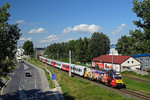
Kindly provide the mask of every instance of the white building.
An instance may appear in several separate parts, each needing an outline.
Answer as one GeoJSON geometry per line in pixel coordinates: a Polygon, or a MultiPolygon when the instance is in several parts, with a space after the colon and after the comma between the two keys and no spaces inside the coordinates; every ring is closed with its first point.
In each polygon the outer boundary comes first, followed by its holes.
{"type": "Polygon", "coordinates": [[[114,56],[110,55],[102,55],[98,57],[92,59],[92,66],[96,67],[98,65],[100,69],[112,69],[118,72],[128,69],[131,70],[140,70],[140,67],[141,63],[137,60],[130,56],[112,55],[114,56]]]}
{"type": "Polygon", "coordinates": [[[19,56],[23,56],[24,52],[24,49],[20,48],[18,49],[17,50],[16,55],[19,56]]]}
{"type": "Polygon", "coordinates": [[[117,50],[114,49],[116,48],[111,48],[110,51],[109,55],[119,55],[117,50]]]}

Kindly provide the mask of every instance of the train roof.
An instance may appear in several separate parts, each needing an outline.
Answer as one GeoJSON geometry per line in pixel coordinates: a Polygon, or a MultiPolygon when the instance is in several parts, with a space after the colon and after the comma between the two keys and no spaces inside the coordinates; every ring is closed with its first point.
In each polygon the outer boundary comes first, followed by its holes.
{"type": "Polygon", "coordinates": [[[85,66],[77,65],[74,66],[77,68],[83,68],[81,69],[87,68],[85,66]]]}

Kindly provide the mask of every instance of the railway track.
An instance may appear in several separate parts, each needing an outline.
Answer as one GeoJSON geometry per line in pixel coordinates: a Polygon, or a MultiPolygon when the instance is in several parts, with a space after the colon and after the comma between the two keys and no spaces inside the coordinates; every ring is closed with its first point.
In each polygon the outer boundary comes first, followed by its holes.
{"type": "Polygon", "coordinates": [[[150,83],[150,81],[149,80],[145,80],[136,78],[123,75],[124,78],[127,78],[139,81],[147,83],[150,83]]]}
{"type": "MultiPolygon", "coordinates": [[[[88,78],[80,77],[80,76],[74,74],[72,74],[72,76],[79,79],[81,79],[86,81],[90,81],[92,84],[97,85],[103,88],[109,89],[108,90],[117,91],[118,92],[119,93],[119,92],[125,93],[143,100],[150,100],[150,96],[149,95],[142,94],[143,93],[135,92],[135,91],[132,91],[127,89],[116,89],[116,88],[113,88],[105,85],[107,85],[101,84],[99,82],[96,81],[92,81],[86,78],[88,78]],[[118,92],[118,91],[120,91],[118,92]]],[[[57,70],[62,72],[66,74],[70,74],[67,72],[54,67],[53,68],[55,68],[57,70]]],[[[52,66],[51,66],[52,67],[52,66]]]]}
{"type": "Polygon", "coordinates": [[[137,92],[126,89],[120,89],[120,91],[126,93],[140,98],[144,100],[150,100],[150,96],[149,95],[145,95],[137,92]]]}

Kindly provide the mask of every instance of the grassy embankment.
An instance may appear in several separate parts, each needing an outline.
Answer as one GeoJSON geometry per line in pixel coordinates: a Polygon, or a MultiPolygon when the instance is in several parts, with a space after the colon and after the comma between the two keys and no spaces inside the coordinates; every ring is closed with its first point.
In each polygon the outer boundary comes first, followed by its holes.
{"type": "MultiPolygon", "coordinates": [[[[60,85],[64,94],[65,100],[134,100],[132,99],[126,98],[122,96],[121,96],[118,94],[108,90],[106,90],[95,85],[91,85],[91,83],[90,82],[86,82],[82,80],[74,78],[71,78],[66,74],[58,70],[54,70],[55,74],[56,74],[56,78],[60,85]]],[[[39,65],[43,65],[42,63],[36,60],[35,61],[31,61],[39,65]]],[[[49,69],[49,70],[53,70],[50,66],[49,69]]]]}
{"type": "MultiPolygon", "coordinates": [[[[43,64],[35,59],[36,58],[31,58],[31,60],[28,60],[28,62],[42,68],[44,71],[48,81],[49,82],[49,86],[50,88],[54,88],[56,86],[53,85],[53,81],[51,79],[49,75],[49,71],[48,73],[43,67],[45,67],[44,64],[43,64]]],[[[24,58],[24,60],[25,60],[25,59],[24,58]]],[[[27,60],[26,59],[26,61],[27,61],[27,60]]]]}
{"type": "MultiPolygon", "coordinates": [[[[10,79],[6,76],[2,76],[1,79],[5,79],[3,80],[8,81],[10,79]]],[[[5,85],[4,83],[0,81],[0,90],[1,92],[1,88],[5,85]]]]}
{"type": "Polygon", "coordinates": [[[124,78],[124,81],[127,87],[127,88],[132,90],[141,92],[145,94],[150,95],[150,83],[146,83],[138,81],[132,80],[133,79],[124,78]]]}
{"type": "MultiPolygon", "coordinates": [[[[146,94],[150,95],[150,83],[146,83],[138,81],[132,80],[133,79],[124,78],[124,80],[126,84],[127,88],[128,88],[132,90],[138,91],[143,93],[146,94]]],[[[125,71],[121,73],[123,74],[121,75],[123,75],[136,78],[146,80],[150,80],[150,75],[143,75],[143,76],[139,74],[136,74],[136,72],[130,71],[125,71]]]]}
{"type": "Polygon", "coordinates": [[[146,75],[136,74],[136,72],[130,71],[125,71],[121,73],[123,74],[121,75],[123,75],[131,77],[138,78],[144,80],[149,80],[150,82],[150,72],[149,75],[146,75]]]}

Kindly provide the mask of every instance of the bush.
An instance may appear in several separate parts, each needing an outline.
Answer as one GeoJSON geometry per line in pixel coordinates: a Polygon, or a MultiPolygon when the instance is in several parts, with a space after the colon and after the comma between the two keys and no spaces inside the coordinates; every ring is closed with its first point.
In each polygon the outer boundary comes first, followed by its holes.
{"type": "Polygon", "coordinates": [[[143,78],[148,79],[150,79],[150,73],[149,75],[145,75],[137,74],[136,72],[130,71],[125,71],[121,73],[124,75],[136,77],[143,79],[143,78]]]}
{"type": "Polygon", "coordinates": [[[146,71],[150,74],[150,69],[149,67],[146,71]]]}

